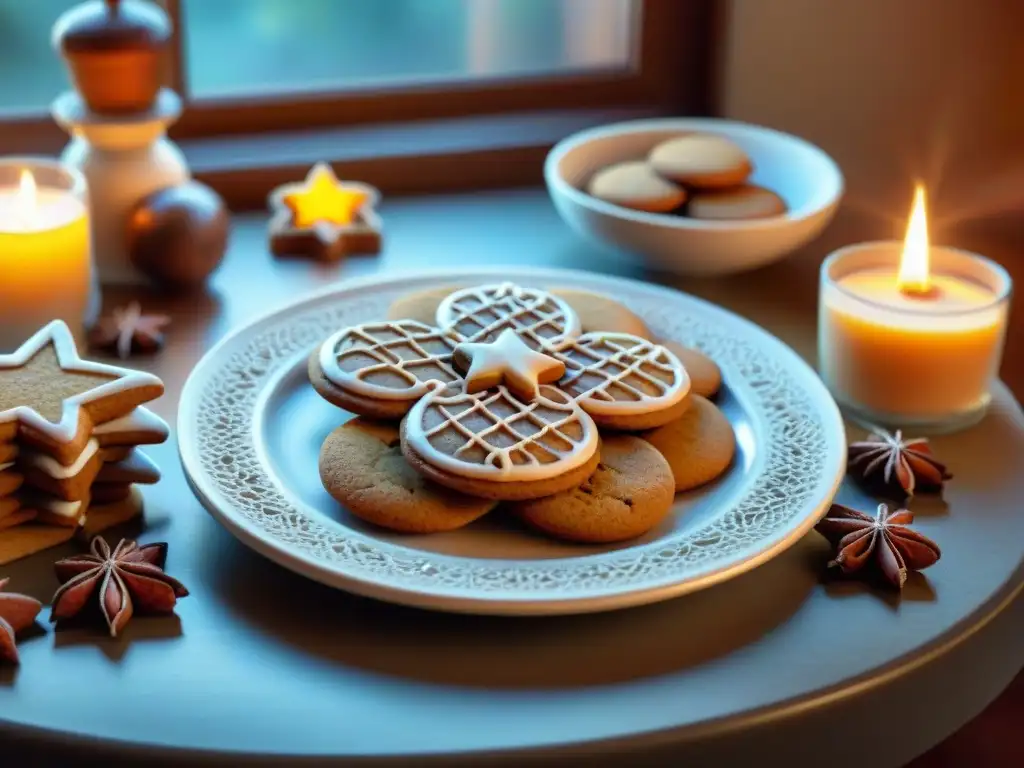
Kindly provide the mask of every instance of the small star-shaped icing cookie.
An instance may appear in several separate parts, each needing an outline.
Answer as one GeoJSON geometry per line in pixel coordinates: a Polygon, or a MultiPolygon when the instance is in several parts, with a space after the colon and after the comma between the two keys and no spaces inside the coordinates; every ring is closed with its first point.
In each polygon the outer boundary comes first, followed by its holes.
{"type": "Polygon", "coordinates": [[[150,374],[84,360],[78,355],[71,332],[62,321],[53,321],[35,334],[12,354],[0,355],[0,441],[12,440],[22,426],[24,435],[29,441],[52,449],[56,458],[72,459],[81,449],[73,444],[88,437],[93,425],[126,414],[138,405],[162,394],[163,385],[160,379],[150,374]],[[83,411],[89,416],[82,419],[83,411]]]}
{"type": "Polygon", "coordinates": [[[271,247],[276,255],[310,255],[323,260],[334,260],[350,253],[378,253],[381,245],[381,222],[373,209],[380,197],[378,190],[365,184],[339,181],[329,165],[322,163],[314,166],[303,182],[281,186],[271,192],[270,205],[275,214],[270,223],[271,247]]]}
{"type": "Polygon", "coordinates": [[[329,166],[325,164],[317,164],[310,172],[302,185],[284,194],[282,199],[293,215],[294,226],[298,228],[309,228],[321,222],[330,224],[347,225],[354,221],[358,212],[369,199],[369,195],[365,190],[341,184],[329,166]]]}
{"type": "Polygon", "coordinates": [[[539,385],[557,381],[565,374],[565,364],[555,358],[530,348],[512,328],[504,330],[493,342],[476,343],[466,342],[455,347],[453,359],[457,367],[465,371],[466,391],[472,393],[492,388],[501,384],[518,397],[528,402],[536,398],[539,385]]]}

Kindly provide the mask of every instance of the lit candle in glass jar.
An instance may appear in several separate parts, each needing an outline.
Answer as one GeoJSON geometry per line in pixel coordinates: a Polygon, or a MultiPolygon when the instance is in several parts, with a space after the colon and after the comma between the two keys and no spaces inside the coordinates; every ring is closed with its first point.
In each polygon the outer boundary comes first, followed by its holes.
{"type": "Polygon", "coordinates": [[[819,364],[822,376],[838,402],[851,417],[873,424],[897,427],[913,426],[932,431],[946,431],[970,425],[982,417],[990,399],[989,390],[998,373],[1003,348],[1012,282],[1004,269],[986,258],[960,250],[929,245],[923,189],[917,190],[904,242],[863,243],[843,248],[830,255],[822,265],[819,304],[819,364]]]}
{"type": "Polygon", "coordinates": [[[55,319],[63,319],[77,336],[97,310],[98,299],[93,276],[85,181],[81,174],[63,167],[56,162],[42,159],[11,158],[0,160],[0,353],[13,350],[40,328],[55,319]]]}

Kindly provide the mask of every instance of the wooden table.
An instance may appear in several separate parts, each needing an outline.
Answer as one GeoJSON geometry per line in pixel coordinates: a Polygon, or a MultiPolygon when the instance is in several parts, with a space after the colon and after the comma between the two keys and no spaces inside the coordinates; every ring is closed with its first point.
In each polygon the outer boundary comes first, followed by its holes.
{"type": "MultiPolygon", "coordinates": [[[[519,190],[510,192],[387,201],[384,210],[388,246],[380,257],[355,257],[340,265],[326,266],[302,260],[277,261],[267,254],[264,215],[243,215],[235,218],[230,252],[207,292],[192,296],[166,297],[121,289],[106,291],[107,310],[130,298],[141,298],[146,311],[165,311],[174,317],[165,351],[143,365],[162,376],[169,392],[154,408],[173,422],[181,389],[195,363],[209,347],[231,329],[310,290],[354,275],[487,263],[495,252],[500,264],[516,259],[522,264],[582,268],[662,282],[721,304],[767,328],[810,359],[814,359],[817,268],[823,255],[837,243],[858,240],[858,221],[843,216],[820,243],[784,262],[753,273],[722,280],[687,280],[649,273],[622,259],[597,253],[570,234],[557,219],[542,190],[519,190]],[[492,252],[486,246],[488,235],[503,240],[492,252]]],[[[1015,725],[1024,713],[1024,675],[975,721],[913,764],[913,768],[935,768],[969,763],[976,768],[1024,763],[1024,750],[1015,725]]],[[[1004,377],[1019,399],[1024,390],[1024,365],[1019,364],[1024,343],[1019,314],[1011,331],[1004,377]]],[[[172,455],[160,454],[168,477],[149,492],[167,502],[188,490],[172,455]]],[[[1024,278],[1008,242],[991,241],[984,252],[1006,264],[1019,280],[1024,278]]],[[[230,537],[205,518],[196,528],[197,537],[230,537]]],[[[221,544],[196,540],[213,558],[221,544]]],[[[979,235],[962,245],[979,249],[979,235]]],[[[268,586],[266,575],[260,577],[263,588],[268,586]]]]}

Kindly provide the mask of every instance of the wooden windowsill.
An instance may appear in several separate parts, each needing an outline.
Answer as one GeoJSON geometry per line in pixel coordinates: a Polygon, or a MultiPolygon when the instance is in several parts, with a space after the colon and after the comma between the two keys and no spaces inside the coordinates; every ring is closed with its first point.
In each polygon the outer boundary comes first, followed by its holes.
{"type": "Polygon", "coordinates": [[[388,194],[413,194],[541,184],[544,157],[555,143],[577,131],[608,123],[655,116],[658,111],[640,108],[565,110],[483,116],[371,126],[358,126],[283,133],[267,133],[180,142],[195,177],[217,190],[236,212],[265,208],[267,193],[275,186],[302,178],[312,165],[322,161],[332,163],[340,177],[372,184],[388,194]]]}

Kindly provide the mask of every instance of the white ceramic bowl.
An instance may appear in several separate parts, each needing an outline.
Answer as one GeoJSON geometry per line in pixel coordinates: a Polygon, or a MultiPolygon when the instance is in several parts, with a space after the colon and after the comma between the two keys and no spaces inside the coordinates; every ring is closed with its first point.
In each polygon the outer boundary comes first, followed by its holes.
{"type": "Polygon", "coordinates": [[[819,148],[799,138],[764,127],[713,118],[666,118],[625,122],[582,131],[561,141],[550,151],[545,164],[545,179],[554,204],[563,219],[578,233],[602,246],[632,253],[653,267],[684,275],[721,275],[755,268],[780,258],[816,237],[831,220],[844,191],[843,175],[834,161],[819,148]],[[714,133],[730,138],[747,152],[755,167],[751,180],[782,195],[790,210],[785,214],[769,218],[734,222],[694,220],[686,217],[633,211],[594,198],[583,191],[592,173],[615,162],[642,158],[661,141],[691,131],[714,133]]]}

